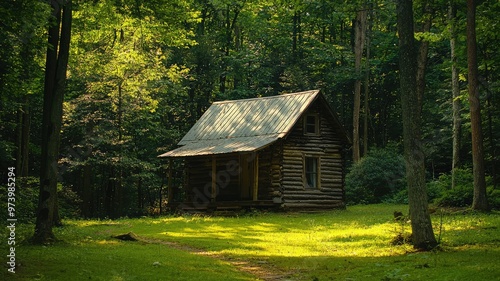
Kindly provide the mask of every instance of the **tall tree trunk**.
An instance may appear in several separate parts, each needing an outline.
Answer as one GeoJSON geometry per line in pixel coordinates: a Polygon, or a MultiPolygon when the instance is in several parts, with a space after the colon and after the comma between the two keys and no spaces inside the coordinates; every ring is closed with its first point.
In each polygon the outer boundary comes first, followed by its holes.
{"type": "Polygon", "coordinates": [[[493,186],[495,190],[497,186],[497,177],[496,166],[497,152],[496,143],[494,137],[493,121],[493,117],[491,112],[493,107],[491,99],[492,99],[492,95],[493,94],[489,93],[486,101],[488,129],[488,133],[491,153],[491,176],[493,180],[493,186]]]}
{"type": "Polygon", "coordinates": [[[65,88],[66,74],[69,52],[71,29],[72,12],[70,0],[61,5],[58,0],[52,0],[50,3],[52,7],[55,20],[55,24],[49,27],[49,35],[48,40],[49,46],[47,49],[45,79],[43,112],[42,127],[42,146],[39,199],[35,229],[33,240],[36,243],[48,243],[56,239],[52,231],[52,227],[58,223],[59,218],[57,208],[57,190],[58,170],[57,166],[59,153],[60,133],[62,122],[62,107],[65,88]]]}
{"type": "Polygon", "coordinates": [[[16,158],[15,156],[16,162],[16,171],[21,171],[22,167],[22,147],[23,141],[22,134],[23,128],[22,130],[23,118],[23,105],[19,105],[19,107],[17,111],[17,118],[16,139],[16,148],[17,146],[16,153],[16,158]]]}
{"type": "Polygon", "coordinates": [[[301,12],[299,11],[295,11],[293,16],[293,20],[292,41],[292,58],[294,63],[296,63],[299,59],[301,35],[301,12]]]}
{"type": "Polygon", "coordinates": [[[117,104],[118,118],[117,122],[118,128],[118,146],[119,144],[118,153],[118,157],[117,170],[115,178],[113,182],[114,190],[112,205],[113,214],[112,218],[118,218],[122,216],[122,209],[123,204],[122,200],[123,192],[123,150],[123,114],[124,110],[123,101],[123,93],[122,82],[118,86],[118,106],[117,104]]]}
{"type": "Polygon", "coordinates": [[[93,210],[92,190],[91,179],[92,168],[89,164],[85,163],[82,169],[82,176],[81,180],[82,188],[81,195],[82,193],[82,213],[84,217],[84,218],[88,218],[92,217],[96,214],[93,210]]]}
{"type": "MultiPolygon", "coordinates": [[[[24,177],[28,176],[29,150],[30,122],[31,124],[30,107],[30,94],[25,93],[22,98],[21,104],[18,111],[17,147],[16,162],[16,170],[19,177],[24,177]]],[[[22,74],[21,79],[25,81],[34,81],[33,72],[33,63],[35,60],[35,52],[32,45],[35,35],[31,32],[28,31],[22,34],[21,61],[23,71],[22,74]]]]}
{"type": "Polygon", "coordinates": [[[417,91],[417,83],[416,79],[417,69],[413,23],[413,9],[411,0],[397,0],[397,25],[399,37],[399,54],[401,98],[402,107],[404,151],[406,167],[406,173],[408,189],[408,197],[412,230],[412,235],[414,247],[421,250],[428,250],[434,248],[437,244],[433,231],[430,216],[428,210],[428,203],[425,179],[424,157],[421,139],[421,106],[417,91]]]}
{"type": "Polygon", "coordinates": [[[483,58],[484,66],[483,64],[485,81],[483,85],[487,93],[486,98],[486,107],[485,105],[487,119],[487,123],[488,139],[491,163],[490,170],[491,176],[493,180],[493,188],[496,189],[497,185],[497,175],[496,168],[497,156],[497,152],[496,143],[494,135],[493,119],[492,112],[494,108],[492,102],[492,98],[494,94],[490,89],[488,81],[494,80],[494,78],[490,76],[490,66],[487,64],[490,59],[484,47],[483,50],[484,60],[483,58]]]}
{"type": "Polygon", "coordinates": [[[452,190],[456,185],[456,171],[460,164],[461,131],[461,103],[459,98],[460,94],[459,80],[458,59],[456,52],[457,33],[456,26],[456,4],[450,1],[449,14],[449,18],[451,26],[450,34],[451,33],[450,43],[452,67],[451,71],[452,85],[452,109],[453,113],[452,117],[453,121],[452,138],[453,143],[452,154],[452,185],[451,183],[452,190]]]}
{"type": "Polygon", "coordinates": [[[22,139],[21,148],[21,170],[20,177],[27,177],[29,174],[29,142],[30,136],[31,118],[29,100],[29,95],[25,95],[24,100],[22,120],[22,130],[21,135],[22,139]]]}
{"type": "Polygon", "coordinates": [[[484,211],[488,210],[488,204],[486,194],[485,169],[484,162],[483,137],[482,132],[480,103],[479,96],[477,50],[476,42],[475,21],[476,7],[475,0],[467,0],[467,51],[468,73],[468,85],[469,103],[471,119],[472,149],[474,184],[474,194],[472,208],[475,210],[480,210],[484,211]]]}
{"type": "MultiPolygon", "coordinates": [[[[423,39],[419,44],[417,60],[417,94],[420,108],[422,105],[423,98],[425,91],[425,75],[428,58],[429,41],[423,39]]],[[[422,32],[429,32],[432,24],[431,17],[432,12],[427,1],[423,5],[424,14],[426,15],[426,19],[422,25],[422,32]]]]}
{"type": "Polygon", "coordinates": [[[361,95],[361,81],[362,77],[361,72],[361,65],[365,39],[367,13],[366,9],[358,10],[355,25],[355,44],[354,48],[355,54],[355,64],[356,80],[354,86],[354,95],[353,118],[353,146],[352,144],[353,160],[354,162],[358,162],[360,159],[360,144],[359,123],[360,117],[361,95]]]}
{"type": "MultiPolygon", "coordinates": [[[[367,21],[366,44],[366,62],[365,71],[364,94],[364,109],[363,132],[363,155],[366,156],[368,155],[368,118],[370,110],[369,109],[369,90],[370,68],[369,60],[370,58],[370,43],[371,29],[371,25],[368,20],[368,15],[367,17],[367,21]]],[[[370,12],[370,21],[372,17],[370,12]]]]}

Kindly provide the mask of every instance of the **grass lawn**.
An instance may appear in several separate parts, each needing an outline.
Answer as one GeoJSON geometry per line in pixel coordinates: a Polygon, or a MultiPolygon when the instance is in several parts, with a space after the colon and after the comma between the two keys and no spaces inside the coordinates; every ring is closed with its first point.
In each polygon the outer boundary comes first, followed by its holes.
{"type": "MultiPolygon", "coordinates": [[[[439,211],[432,216],[436,236],[440,235],[441,249],[433,252],[414,252],[410,246],[393,246],[390,242],[400,231],[410,232],[409,224],[394,222],[392,212],[397,211],[407,212],[407,206],[394,205],[349,206],[347,210],[316,213],[259,213],[237,217],[175,216],[157,218],[125,219],[113,221],[91,221],[87,220],[65,221],[66,226],[55,230],[57,237],[63,241],[47,247],[32,246],[20,241],[31,234],[33,225],[24,225],[16,229],[16,257],[18,264],[15,275],[8,272],[6,266],[0,274],[0,280],[220,280],[397,280],[500,280],[500,213],[483,214],[455,212],[441,215],[439,211]],[[285,273],[286,278],[259,278],[242,270],[237,265],[241,260],[265,268],[268,273],[273,271],[285,273]],[[110,236],[131,232],[150,242],[130,242],[117,240],[110,236]]],[[[1,248],[4,258],[8,254],[6,241],[1,248]]]]}

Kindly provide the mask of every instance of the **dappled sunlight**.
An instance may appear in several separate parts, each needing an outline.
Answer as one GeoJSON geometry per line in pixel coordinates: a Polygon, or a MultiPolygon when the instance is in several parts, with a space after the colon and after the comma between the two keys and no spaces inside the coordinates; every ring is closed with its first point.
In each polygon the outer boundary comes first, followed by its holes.
{"type": "Polygon", "coordinates": [[[390,245],[390,241],[400,227],[398,223],[388,222],[381,222],[377,224],[368,225],[355,221],[337,222],[335,217],[324,216],[312,218],[298,215],[296,221],[288,219],[282,215],[272,214],[261,219],[243,218],[194,219],[175,220],[185,226],[165,224],[166,231],[159,232],[153,237],[203,248],[222,254],[245,257],[257,256],[264,257],[375,257],[399,255],[404,254],[407,249],[390,245]],[[186,223],[190,227],[185,227],[186,223]]]}
{"type": "Polygon", "coordinates": [[[72,225],[78,227],[84,227],[103,226],[118,226],[123,224],[119,221],[107,220],[103,221],[99,220],[65,220],[64,223],[66,225],[72,225]]]}
{"type": "Polygon", "coordinates": [[[235,238],[235,237],[234,233],[228,232],[216,232],[218,231],[203,232],[192,230],[191,231],[187,230],[188,231],[178,232],[163,232],[159,234],[166,236],[164,237],[168,237],[189,238],[206,238],[231,239],[235,238]]]}
{"type": "Polygon", "coordinates": [[[95,241],[96,244],[103,245],[116,245],[120,244],[120,242],[115,240],[98,240],[100,241],[95,241]]]}
{"type": "MultiPolygon", "coordinates": [[[[250,217],[178,216],[174,217],[130,219],[119,220],[115,222],[109,221],[99,221],[73,222],[77,227],[95,226],[97,230],[103,226],[116,227],[112,234],[119,234],[125,231],[131,231],[140,236],[178,243],[220,254],[244,257],[260,256],[264,257],[378,257],[400,255],[407,253],[408,249],[404,246],[391,246],[390,241],[398,232],[405,228],[409,230],[411,226],[394,222],[391,213],[387,213],[387,208],[373,206],[373,213],[384,212],[384,216],[369,216],[365,213],[359,214],[356,210],[342,211],[334,211],[310,214],[290,213],[283,214],[271,213],[250,217]]],[[[108,240],[96,240],[94,243],[111,244],[108,240]]],[[[102,229],[99,233],[104,233],[102,229]]]]}
{"type": "Polygon", "coordinates": [[[177,222],[186,221],[186,219],[182,217],[169,217],[167,218],[161,218],[153,220],[148,220],[147,223],[150,224],[154,225],[161,224],[165,224],[177,222]]]}
{"type": "Polygon", "coordinates": [[[95,273],[91,268],[98,268],[107,281],[115,277],[122,277],[126,280],[155,280],[158,275],[176,278],[173,274],[195,276],[217,276],[209,280],[256,280],[249,275],[243,275],[237,272],[237,263],[277,270],[291,273],[294,280],[313,280],[317,277],[323,280],[436,280],[445,275],[448,280],[455,280],[459,273],[474,277],[499,276],[492,273],[500,256],[500,238],[498,228],[500,221],[498,214],[449,214],[432,216],[435,233],[441,242],[440,250],[429,252],[417,252],[409,245],[393,246],[390,241],[399,234],[412,232],[410,224],[405,222],[394,222],[392,210],[404,210],[404,206],[376,206],[350,207],[347,211],[328,211],[316,213],[259,213],[251,216],[213,217],[192,215],[169,217],[93,221],[73,220],[65,221],[64,227],[54,229],[56,236],[65,242],[42,248],[25,245],[19,248],[21,256],[30,258],[30,267],[45,268],[46,264],[38,264],[37,257],[44,255],[54,261],[79,270],[81,277],[87,278],[95,273]],[[140,238],[139,242],[118,240],[112,237],[131,232],[140,238]],[[112,269],[99,268],[101,264],[109,264],[112,269]]]}

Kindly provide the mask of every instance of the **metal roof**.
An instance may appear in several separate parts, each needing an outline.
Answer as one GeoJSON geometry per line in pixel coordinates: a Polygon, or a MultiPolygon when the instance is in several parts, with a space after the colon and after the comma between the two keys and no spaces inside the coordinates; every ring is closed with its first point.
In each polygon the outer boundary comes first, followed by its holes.
{"type": "Polygon", "coordinates": [[[267,136],[258,136],[235,138],[228,139],[206,140],[190,143],[161,155],[158,157],[179,157],[208,155],[229,153],[234,152],[251,152],[265,147],[272,143],[279,138],[275,135],[269,135],[267,136]]]}
{"type": "Polygon", "coordinates": [[[159,156],[160,157],[179,157],[252,151],[262,148],[283,137],[288,133],[306,109],[319,95],[319,90],[312,90],[303,92],[268,97],[226,101],[214,102],[182,139],[178,144],[183,146],[159,156]]]}

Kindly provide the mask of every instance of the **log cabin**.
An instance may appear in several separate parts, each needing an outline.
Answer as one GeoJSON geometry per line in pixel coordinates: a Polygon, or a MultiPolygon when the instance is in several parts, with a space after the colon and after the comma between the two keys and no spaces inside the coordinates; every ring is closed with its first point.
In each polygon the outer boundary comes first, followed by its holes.
{"type": "Polygon", "coordinates": [[[262,207],[297,210],[345,208],[344,178],[345,174],[344,148],[351,143],[341,123],[322,93],[318,89],[301,92],[268,97],[214,102],[181,140],[178,148],[158,156],[169,160],[168,208],[174,209],[217,210],[221,209],[262,207]],[[182,159],[183,169],[183,179],[178,186],[173,186],[172,176],[173,162],[177,159],[182,159]]]}

